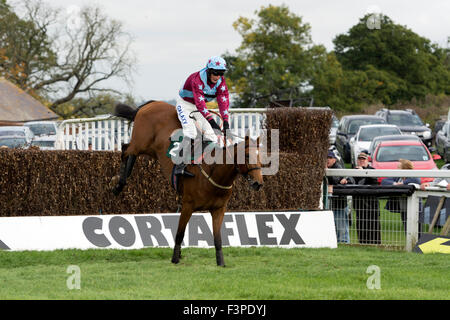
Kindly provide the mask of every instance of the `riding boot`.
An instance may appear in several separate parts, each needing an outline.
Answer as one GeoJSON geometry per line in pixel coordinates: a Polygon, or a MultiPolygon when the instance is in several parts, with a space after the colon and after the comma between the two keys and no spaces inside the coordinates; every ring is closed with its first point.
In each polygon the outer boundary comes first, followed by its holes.
{"type": "Polygon", "coordinates": [[[181,164],[176,164],[174,170],[174,174],[178,176],[194,177],[195,175],[186,170],[187,164],[183,163],[179,163],[181,164]]]}
{"type": "Polygon", "coordinates": [[[179,176],[194,177],[195,175],[186,170],[187,164],[188,163],[190,163],[191,151],[189,154],[189,151],[186,155],[182,154],[184,149],[190,150],[189,149],[193,150],[192,145],[192,139],[185,137],[184,137],[180,147],[179,158],[182,159],[181,163],[177,164],[175,164],[174,173],[175,175],[179,176]]]}

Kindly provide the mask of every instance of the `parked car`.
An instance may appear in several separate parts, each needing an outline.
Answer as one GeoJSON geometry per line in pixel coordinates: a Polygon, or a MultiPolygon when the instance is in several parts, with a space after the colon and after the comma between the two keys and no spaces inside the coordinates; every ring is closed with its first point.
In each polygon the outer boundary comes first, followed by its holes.
{"type": "Polygon", "coordinates": [[[369,147],[368,152],[367,154],[371,155],[373,154],[375,149],[381,141],[405,140],[421,141],[421,140],[418,136],[414,135],[408,135],[404,134],[400,135],[396,134],[397,135],[388,135],[376,137],[373,139],[369,147]]]}
{"type": "Polygon", "coordinates": [[[32,121],[24,123],[24,126],[30,128],[30,129],[36,137],[37,136],[56,136],[57,130],[57,125],[56,121],[32,121]]]}
{"type": "Polygon", "coordinates": [[[25,126],[0,126],[0,136],[21,136],[25,138],[28,145],[29,144],[30,144],[34,136],[33,132],[27,127],[25,126]]]}
{"type": "MultiPolygon", "coordinates": [[[[440,159],[439,155],[432,156],[428,149],[422,141],[417,141],[407,140],[399,141],[393,140],[395,141],[384,141],[380,142],[374,152],[373,157],[370,157],[371,165],[376,169],[397,169],[399,159],[406,159],[412,161],[415,170],[436,170],[438,169],[434,161],[440,159]]],[[[421,178],[421,183],[430,182],[435,178],[424,177],[426,178],[421,178]]],[[[380,182],[385,178],[379,178],[378,181],[380,182]]]]}
{"type": "Polygon", "coordinates": [[[376,124],[384,124],[385,120],[379,117],[372,115],[348,115],[341,118],[337,132],[335,145],[346,163],[352,162],[351,161],[350,145],[349,143],[350,139],[356,134],[358,130],[361,125],[376,124]]]}
{"type": "Polygon", "coordinates": [[[40,148],[38,149],[45,150],[55,150],[56,135],[54,136],[50,136],[36,137],[32,140],[31,145],[32,146],[36,146],[40,148]]]}
{"type": "Polygon", "coordinates": [[[350,139],[351,159],[352,166],[356,166],[358,154],[363,151],[368,152],[368,150],[372,141],[375,137],[386,135],[401,135],[402,133],[400,129],[396,125],[380,124],[374,125],[363,125],[359,127],[358,131],[355,136],[350,139]]]}
{"type": "Polygon", "coordinates": [[[450,160],[450,122],[446,121],[441,129],[436,134],[435,140],[436,152],[443,158],[445,162],[449,162],[450,160]]]}
{"type": "Polygon", "coordinates": [[[13,136],[8,136],[4,135],[6,136],[0,136],[0,147],[17,148],[26,148],[28,145],[26,138],[23,136],[17,136],[11,135],[13,136]]]}
{"type": "Polygon", "coordinates": [[[435,139],[437,132],[441,130],[447,120],[441,119],[437,119],[439,120],[436,120],[432,133],[433,137],[433,139],[435,139]]]}
{"type": "Polygon", "coordinates": [[[336,141],[337,130],[339,125],[339,121],[337,117],[334,115],[333,114],[332,119],[331,126],[329,135],[329,139],[330,145],[334,145],[336,141]]]}
{"type": "Polygon", "coordinates": [[[432,135],[432,131],[429,127],[428,123],[424,125],[422,121],[415,111],[411,109],[401,110],[397,110],[381,109],[374,114],[385,119],[386,123],[391,124],[397,125],[401,130],[405,134],[413,134],[419,136],[427,147],[431,147],[433,138],[432,135]]]}

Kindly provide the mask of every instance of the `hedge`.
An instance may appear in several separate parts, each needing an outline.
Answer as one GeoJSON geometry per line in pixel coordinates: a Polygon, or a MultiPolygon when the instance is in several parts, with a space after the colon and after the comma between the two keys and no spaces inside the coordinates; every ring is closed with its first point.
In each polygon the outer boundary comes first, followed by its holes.
{"type": "MultiPolygon", "coordinates": [[[[53,151],[0,149],[0,216],[88,215],[105,214],[123,214],[176,212],[179,204],[176,194],[160,171],[158,162],[145,156],[139,157],[126,187],[119,196],[114,196],[111,191],[110,179],[118,174],[120,162],[120,152],[90,151],[53,151]]],[[[235,181],[232,197],[228,206],[228,211],[256,211],[313,210],[318,209],[322,179],[324,175],[331,117],[331,112],[296,108],[285,108],[267,112],[267,129],[280,128],[279,170],[277,174],[264,177],[264,187],[258,192],[251,190],[246,180],[240,177],[235,181]]]]}

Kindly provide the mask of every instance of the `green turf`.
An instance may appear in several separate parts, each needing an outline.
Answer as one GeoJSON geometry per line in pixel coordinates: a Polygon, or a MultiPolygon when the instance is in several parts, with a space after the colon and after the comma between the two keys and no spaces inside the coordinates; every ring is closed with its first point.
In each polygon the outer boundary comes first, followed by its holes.
{"type": "Polygon", "coordinates": [[[183,248],[181,264],[173,265],[170,261],[172,250],[164,248],[151,248],[140,250],[68,250],[48,252],[0,252],[0,299],[219,299],[408,299],[448,299],[450,295],[450,279],[448,275],[450,260],[448,255],[440,254],[425,255],[400,251],[388,251],[377,248],[342,246],[336,249],[229,248],[224,248],[226,268],[216,267],[214,249],[183,248]],[[370,265],[379,266],[381,289],[368,289],[366,283],[371,274],[365,273],[370,265]],[[80,269],[80,289],[68,290],[67,281],[72,275],[66,272],[69,265],[77,265],[80,269]]]}

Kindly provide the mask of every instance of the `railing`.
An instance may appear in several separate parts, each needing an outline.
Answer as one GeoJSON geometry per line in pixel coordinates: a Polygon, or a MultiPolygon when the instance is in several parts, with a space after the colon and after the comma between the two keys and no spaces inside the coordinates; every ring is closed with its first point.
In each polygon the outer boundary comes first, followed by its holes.
{"type": "MultiPolygon", "coordinates": [[[[430,212],[430,206],[426,207],[429,197],[437,197],[441,199],[450,197],[450,193],[445,187],[426,187],[424,190],[418,189],[409,196],[382,196],[378,197],[374,194],[371,199],[374,205],[366,206],[363,213],[359,212],[354,208],[364,207],[356,202],[368,200],[356,195],[349,196],[345,199],[346,205],[336,206],[337,201],[330,201],[334,197],[331,192],[324,198],[323,207],[334,210],[337,236],[341,232],[338,228],[347,228],[345,237],[342,242],[354,244],[368,244],[401,247],[408,251],[412,251],[421,235],[428,232],[438,234],[443,228],[443,221],[448,219],[444,207],[440,212],[430,212]],[[374,239],[360,239],[368,234],[374,239]],[[440,220],[440,224],[435,222],[440,220]],[[390,201],[391,207],[387,202],[390,201]]],[[[450,178],[450,170],[368,170],[346,169],[326,169],[326,176],[351,177],[415,177],[450,178]]]]}
{"type": "MultiPolygon", "coordinates": [[[[108,115],[103,117],[63,120],[58,128],[56,143],[56,149],[63,150],[88,150],[90,149],[100,151],[120,151],[123,143],[128,143],[130,139],[133,126],[128,120],[108,115]]],[[[255,138],[259,136],[265,120],[265,108],[259,108],[247,109],[230,109],[230,129],[234,135],[244,136],[248,130],[251,137],[255,138]]]]}
{"type": "Polygon", "coordinates": [[[132,124],[127,120],[111,116],[103,117],[65,120],[58,126],[57,136],[55,145],[56,149],[63,150],[91,150],[112,151],[121,150],[122,143],[127,143],[130,138],[132,128],[132,124]]]}

